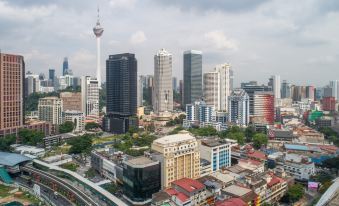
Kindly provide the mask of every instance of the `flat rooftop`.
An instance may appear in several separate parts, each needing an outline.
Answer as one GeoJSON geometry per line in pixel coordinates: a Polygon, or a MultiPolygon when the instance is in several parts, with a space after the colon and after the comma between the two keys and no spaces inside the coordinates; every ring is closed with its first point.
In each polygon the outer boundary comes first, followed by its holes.
{"type": "Polygon", "coordinates": [[[154,140],[153,144],[164,144],[162,145],[176,143],[187,141],[191,141],[196,140],[196,138],[188,133],[189,132],[180,132],[180,133],[172,135],[165,136],[158,139],[154,140]]]}
{"type": "Polygon", "coordinates": [[[222,190],[229,194],[239,197],[241,197],[251,192],[252,190],[248,188],[241,187],[237,185],[232,185],[222,190]]]}
{"type": "Polygon", "coordinates": [[[228,143],[224,140],[218,139],[203,139],[205,140],[201,140],[201,144],[208,147],[214,147],[227,144],[228,143]]]}
{"type": "Polygon", "coordinates": [[[131,166],[136,166],[134,167],[141,166],[145,166],[158,163],[159,162],[155,161],[143,156],[141,156],[139,157],[133,158],[125,161],[125,163],[131,166]]]}

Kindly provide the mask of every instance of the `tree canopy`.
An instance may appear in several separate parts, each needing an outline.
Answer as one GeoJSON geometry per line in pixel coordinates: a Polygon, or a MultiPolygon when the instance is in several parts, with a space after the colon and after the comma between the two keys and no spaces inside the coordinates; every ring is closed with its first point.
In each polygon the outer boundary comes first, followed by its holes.
{"type": "Polygon", "coordinates": [[[21,129],[19,132],[19,137],[21,141],[22,144],[25,144],[33,146],[37,146],[38,144],[42,144],[43,139],[45,134],[39,131],[27,129],[21,129]]]}
{"type": "Polygon", "coordinates": [[[268,140],[267,135],[266,135],[262,133],[258,133],[254,135],[253,140],[253,145],[256,149],[260,149],[262,145],[265,145],[266,146],[268,142],[268,140]]]}
{"type": "Polygon", "coordinates": [[[68,121],[64,122],[65,123],[59,125],[59,133],[63,134],[64,133],[72,132],[75,126],[73,122],[69,121],[68,121]]]}
{"type": "Polygon", "coordinates": [[[87,155],[91,152],[92,146],[92,140],[93,136],[92,135],[84,134],[86,135],[78,136],[69,140],[68,143],[71,147],[69,151],[70,154],[78,154],[87,155]]]}
{"type": "Polygon", "coordinates": [[[98,123],[94,122],[88,122],[87,124],[86,122],[85,129],[86,130],[91,130],[95,129],[100,128],[100,125],[98,123]]]}
{"type": "Polygon", "coordinates": [[[3,137],[1,137],[0,146],[0,151],[8,151],[10,150],[10,146],[11,144],[15,144],[16,142],[16,136],[12,134],[13,135],[7,135],[3,137]]]}
{"type": "Polygon", "coordinates": [[[286,194],[282,199],[283,202],[288,203],[294,203],[300,200],[303,196],[305,192],[304,187],[303,185],[299,184],[295,184],[291,186],[290,186],[286,194]]]}

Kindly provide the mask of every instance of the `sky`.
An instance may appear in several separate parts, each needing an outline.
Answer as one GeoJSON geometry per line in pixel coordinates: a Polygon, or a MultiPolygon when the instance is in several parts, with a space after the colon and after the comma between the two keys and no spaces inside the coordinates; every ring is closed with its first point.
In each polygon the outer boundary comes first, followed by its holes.
{"type": "Polygon", "coordinates": [[[154,66],[153,59],[158,49],[165,48],[173,55],[173,75],[182,80],[182,67],[183,51],[192,49],[203,51],[203,72],[211,71],[216,64],[230,63],[234,71],[236,87],[243,81],[256,80],[260,83],[267,83],[270,75],[278,75],[296,85],[306,85],[325,86],[330,80],[339,79],[339,0],[187,0],[25,0],[0,0],[0,48],[2,52],[24,55],[27,71],[47,74],[49,68],[55,68],[57,75],[61,74],[63,57],[68,56],[70,68],[76,76],[87,75],[95,75],[96,63],[96,41],[92,30],[97,20],[97,8],[99,4],[101,24],[105,29],[101,41],[102,54],[101,59],[103,78],[105,74],[105,61],[109,55],[128,52],[136,54],[139,74],[153,74],[154,66]]]}

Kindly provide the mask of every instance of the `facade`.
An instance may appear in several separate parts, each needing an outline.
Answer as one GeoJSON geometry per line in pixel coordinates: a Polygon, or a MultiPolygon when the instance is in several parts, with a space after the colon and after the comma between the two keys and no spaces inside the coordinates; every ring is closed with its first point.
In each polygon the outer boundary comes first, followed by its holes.
{"type": "Polygon", "coordinates": [[[258,85],[257,82],[253,81],[252,82],[244,83],[241,84],[241,89],[245,90],[245,91],[249,96],[249,107],[250,115],[254,115],[254,93],[257,92],[263,92],[272,91],[272,88],[268,86],[262,85],[258,85]]]}
{"type": "Polygon", "coordinates": [[[281,90],[281,98],[283,99],[287,98],[291,98],[291,84],[289,83],[285,80],[283,80],[281,90]]]}
{"type": "Polygon", "coordinates": [[[89,76],[85,76],[81,77],[81,100],[82,104],[81,108],[83,113],[84,113],[86,120],[93,121],[98,121],[99,115],[99,89],[98,80],[89,76]]]}
{"type": "Polygon", "coordinates": [[[132,125],[136,126],[137,125],[135,121],[134,122],[130,121],[132,117],[135,117],[137,110],[137,61],[134,54],[126,53],[122,54],[110,55],[106,62],[106,81],[107,99],[107,103],[106,107],[107,113],[106,120],[107,118],[107,130],[114,133],[126,133],[132,125]]]}
{"type": "Polygon", "coordinates": [[[212,120],[212,116],[214,113],[214,108],[211,106],[207,106],[205,102],[203,101],[197,101],[193,103],[195,104],[187,104],[186,107],[186,117],[184,125],[184,127],[189,127],[192,125],[200,125],[200,123],[205,122],[211,122],[212,120]]]}
{"type": "Polygon", "coordinates": [[[21,127],[24,123],[24,83],[25,65],[23,56],[8,54],[0,53],[0,136],[7,134],[11,134],[13,130],[15,130],[19,127],[21,127]]]}
{"type": "Polygon", "coordinates": [[[333,80],[332,82],[331,80],[329,86],[332,90],[332,95],[330,95],[336,99],[334,100],[339,100],[338,97],[339,99],[339,80],[333,80]]]}
{"type": "Polygon", "coordinates": [[[68,58],[66,57],[64,57],[63,64],[62,76],[66,76],[64,75],[69,74],[69,69],[68,58]]]}
{"type": "Polygon", "coordinates": [[[336,110],[335,105],[336,107],[336,102],[335,97],[324,97],[322,100],[322,109],[325,111],[334,111],[336,110]]]}
{"type": "Polygon", "coordinates": [[[184,52],[183,59],[183,107],[187,104],[191,104],[198,100],[202,97],[202,52],[200,51],[190,50],[184,52]]]}
{"type": "Polygon", "coordinates": [[[49,79],[52,83],[52,86],[54,86],[55,79],[56,77],[55,73],[55,69],[49,69],[49,79]]]}
{"type": "Polygon", "coordinates": [[[230,74],[231,66],[228,64],[223,64],[221,65],[217,65],[214,69],[214,71],[210,72],[204,74],[204,94],[205,100],[207,105],[214,106],[214,108],[218,111],[227,111],[228,107],[228,98],[230,95],[231,91],[231,87],[230,74]]]}
{"type": "Polygon", "coordinates": [[[273,93],[275,97],[275,99],[280,99],[281,97],[281,87],[280,76],[276,75],[272,75],[269,82],[269,86],[271,86],[273,91],[273,93]]]}
{"type": "Polygon", "coordinates": [[[26,74],[25,81],[25,95],[27,98],[30,94],[40,92],[40,85],[41,83],[39,79],[39,75],[35,75],[32,73],[28,71],[26,74]]]}
{"type": "Polygon", "coordinates": [[[154,113],[159,114],[165,112],[169,112],[173,111],[173,99],[172,76],[172,54],[168,53],[165,49],[160,49],[154,57],[154,84],[152,96],[152,101],[153,109],[154,113]]]}
{"type": "Polygon", "coordinates": [[[161,172],[160,165],[159,161],[154,161],[148,158],[142,156],[139,157],[123,161],[123,186],[124,198],[128,200],[131,204],[136,205],[144,205],[150,202],[152,198],[152,194],[157,193],[161,188],[161,172]]]}
{"type": "Polygon", "coordinates": [[[161,182],[162,188],[167,188],[176,180],[181,179],[186,177],[195,179],[200,177],[200,153],[198,143],[196,138],[187,133],[183,133],[176,134],[163,137],[157,139],[153,142],[151,147],[154,152],[151,156],[158,160],[159,160],[161,164],[161,175],[162,173],[161,182]]]}
{"type": "Polygon", "coordinates": [[[228,120],[233,123],[240,126],[247,126],[249,123],[249,97],[247,93],[243,90],[241,89],[237,89],[232,92],[229,98],[228,111],[228,120]]]}
{"type": "Polygon", "coordinates": [[[274,94],[271,92],[255,92],[254,95],[254,116],[261,119],[263,123],[273,125],[274,123],[275,118],[274,101],[274,94]]]}
{"type": "Polygon", "coordinates": [[[140,75],[138,80],[137,91],[137,106],[139,107],[143,106],[143,94],[144,84],[143,86],[144,80],[144,76],[140,75]]]}
{"type": "Polygon", "coordinates": [[[46,121],[52,123],[50,124],[58,125],[63,123],[62,113],[63,109],[63,105],[62,100],[57,97],[44,97],[46,98],[41,98],[40,97],[38,106],[39,120],[41,120],[46,121]]]}
{"type": "Polygon", "coordinates": [[[177,84],[177,77],[172,77],[172,86],[173,90],[177,91],[177,87],[178,89],[177,84]]]}
{"type": "Polygon", "coordinates": [[[63,109],[64,111],[69,110],[75,110],[82,111],[82,105],[81,96],[81,92],[61,92],[60,94],[60,98],[63,102],[63,109]]]}
{"type": "Polygon", "coordinates": [[[306,89],[306,98],[311,99],[309,100],[315,101],[315,87],[313,86],[307,86],[306,89]]]}
{"type": "Polygon", "coordinates": [[[293,101],[301,101],[301,100],[306,98],[306,86],[293,86],[292,89],[293,87],[292,92],[292,97],[293,101]]]}
{"type": "Polygon", "coordinates": [[[74,123],[74,128],[73,132],[81,132],[85,130],[85,124],[84,122],[85,118],[83,112],[74,110],[66,110],[63,112],[64,122],[69,121],[74,123]]]}
{"type": "Polygon", "coordinates": [[[211,164],[212,171],[215,172],[220,170],[223,168],[230,167],[231,165],[231,144],[225,141],[226,140],[216,139],[208,139],[206,140],[202,140],[200,146],[200,154],[201,158],[208,160],[211,164]]]}

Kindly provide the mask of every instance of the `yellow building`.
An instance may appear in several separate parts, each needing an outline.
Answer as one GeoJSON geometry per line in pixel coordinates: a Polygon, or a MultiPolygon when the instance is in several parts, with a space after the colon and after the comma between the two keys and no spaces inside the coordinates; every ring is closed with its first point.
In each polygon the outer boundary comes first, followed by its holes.
{"type": "Polygon", "coordinates": [[[179,134],[171,135],[160,138],[155,140],[152,144],[152,149],[154,153],[152,153],[152,157],[160,161],[161,163],[161,172],[162,176],[161,178],[162,188],[166,188],[170,186],[173,181],[184,178],[190,178],[195,179],[200,177],[200,154],[197,140],[187,132],[180,132],[179,134]]]}

